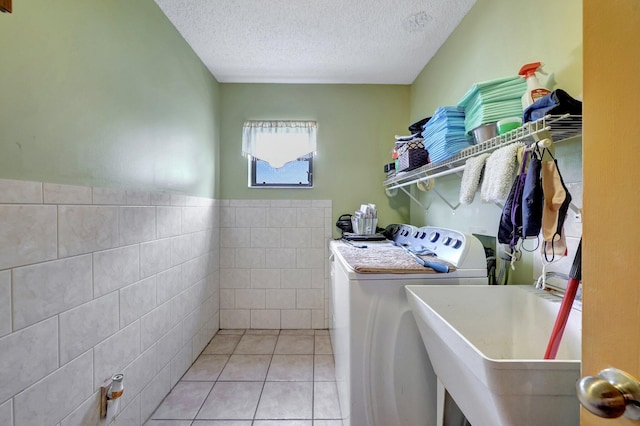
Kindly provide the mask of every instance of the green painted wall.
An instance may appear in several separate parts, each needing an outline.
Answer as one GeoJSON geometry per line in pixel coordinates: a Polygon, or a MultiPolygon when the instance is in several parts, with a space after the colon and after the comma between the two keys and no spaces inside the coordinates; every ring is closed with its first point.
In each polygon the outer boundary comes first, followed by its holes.
{"type": "Polygon", "coordinates": [[[165,190],[203,196],[215,196],[218,179],[219,85],[157,6],[153,0],[119,0],[97,1],[75,0],[14,0],[14,14],[0,14],[0,153],[0,177],[5,178],[100,186],[117,186],[161,191],[165,190]]]}
{"type": "MultiPolygon", "coordinates": [[[[582,2],[578,0],[557,1],[543,0],[534,2],[522,0],[478,0],[462,22],[420,74],[411,87],[411,116],[414,121],[432,114],[437,107],[443,105],[455,105],[473,83],[516,74],[522,65],[529,62],[542,61],[546,71],[554,74],[557,88],[562,88],[575,97],[582,97],[582,2]]],[[[482,203],[477,199],[469,206],[462,206],[454,212],[433,193],[423,193],[413,188],[413,193],[429,209],[426,213],[416,203],[411,203],[411,223],[418,225],[428,224],[455,228],[470,232],[496,236],[501,209],[495,205],[482,203]]],[[[558,160],[566,182],[581,181],[581,162],[574,157],[580,154],[580,139],[558,145],[558,160]],[[575,158],[563,158],[563,152],[575,158]]],[[[459,197],[460,177],[454,175],[437,180],[436,187],[452,204],[456,204],[459,197]]],[[[529,282],[532,275],[532,256],[526,253],[513,278],[513,282],[529,282]]],[[[547,77],[541,75],[541,80],[544,84],[547,77]]]]}
{"type": "Polygon", "coordinates": [[[222,84],[221,89],[223,105],[221,135],[221,199],[332,199],[334,216],[344,213],[352,213],[364,202],[378,205],[380,226],[407,221],[409,210],[408,197],[387,198],[381,184],[385,177],[382,166],[390,161],[390,152],[394,145],[394,134],[406,134],[409,123],[409,85],[295,85],[266,84],[222,84]],[[241,136],[243,121],[251,119],[285,119],[316,120],[318,124],[318,155],[314,161],[314,189],[251,189],[247,187],[247,160],[241,155],[241,136]]]}

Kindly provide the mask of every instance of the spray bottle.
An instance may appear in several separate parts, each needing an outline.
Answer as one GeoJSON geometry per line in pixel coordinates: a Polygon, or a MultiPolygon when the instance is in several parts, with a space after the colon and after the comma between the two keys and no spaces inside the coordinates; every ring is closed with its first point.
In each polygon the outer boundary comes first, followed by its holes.
{"type": "Polygon", "coordinates": [[[546,89],[538,80],[536,76],[536,72],[541,69],[543,65],[539,62],[535,62],[523,65],[518,74],[526,79],[527,85],[527,89],[525,93],[522,97],[522,107],[525,109],[539,99],[550,93],[550,90],[546,89]]]}

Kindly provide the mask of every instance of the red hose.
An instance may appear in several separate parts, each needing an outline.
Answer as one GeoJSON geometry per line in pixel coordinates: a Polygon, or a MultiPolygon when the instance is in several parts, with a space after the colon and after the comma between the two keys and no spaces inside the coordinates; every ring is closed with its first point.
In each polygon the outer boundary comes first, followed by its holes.
{"type": "Polygon", "coordinates": [[[580,240],[570,274],[565,294],[562,301],[554,327],[549,340],[545,354],[544,359],[555,359],[557,354],[558,350],[564,331],[577,291],[581,278],[581,240],[580,240]]]}

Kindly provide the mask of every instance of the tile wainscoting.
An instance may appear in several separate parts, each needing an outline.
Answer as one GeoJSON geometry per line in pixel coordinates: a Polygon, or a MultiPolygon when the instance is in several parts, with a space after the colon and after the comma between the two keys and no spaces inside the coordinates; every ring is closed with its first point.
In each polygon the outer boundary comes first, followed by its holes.
{"type": "Polygon", "coordinates": [[[328,244],[333,228],[331,200],[220,200],[220,326],[224,329],[323,329],[328,327],[328,299],[329,295],[328,244]]]}
{"type": "Polygon", "coordinates": [[[125,388],[116,424],[140,425],[147,419],[206,346],[219,328],[219,201],[199,197],[108,188],[97,188],[0,179],[0,424],[17,426],[60,425],[101,425],[98,416],[99,386],[113,374],[123,372],[125,388]]]}
{"type": "Polygon", "coordinates": [[[0,424],[16,426],[59,425],[105,425],[98,417],[99,386],[113,374],[125,373],[125,391],[115,425],[142,425],[202,352],[219,328],[327,328],[328,320],[328,296],[327,243],[333,227],[330,200],[221,200],[135,190],[78,186],[0,179],[0,424]]]}

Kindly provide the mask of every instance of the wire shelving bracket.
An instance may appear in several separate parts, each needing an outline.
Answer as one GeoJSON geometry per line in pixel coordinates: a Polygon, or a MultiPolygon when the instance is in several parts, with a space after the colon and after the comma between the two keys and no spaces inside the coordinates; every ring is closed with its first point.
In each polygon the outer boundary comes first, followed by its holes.
{"type": "MultiPolygon", "coordinates": [[[[447,160],[435,163],[431,163],[416,169],[406,172],[401,172],[386,179],[383,183],[387,196],[394,196],[399,189],[408,194],[412,200],[425,210],[426,208],[404,188],[415,183],[422,182],[460,172],[464,170],[466,160],[479,154],[492,152],[502,147],[518,142],[524,142],[527,146],[549,137],[556,143],[578,136],[582,135],[582,115],[548,115],[538,120],[528,123],[504,134],[496,136],[482,143],[470,146],[447,160]]],[[[434,191],[454,212],[460,206],[459,202],[455,207],[439,193],[434,191]]],[[[582,213],[578,208],[577,214],[582,213]]]]}

